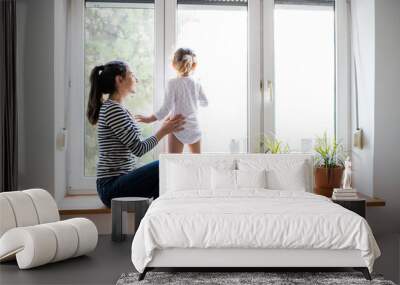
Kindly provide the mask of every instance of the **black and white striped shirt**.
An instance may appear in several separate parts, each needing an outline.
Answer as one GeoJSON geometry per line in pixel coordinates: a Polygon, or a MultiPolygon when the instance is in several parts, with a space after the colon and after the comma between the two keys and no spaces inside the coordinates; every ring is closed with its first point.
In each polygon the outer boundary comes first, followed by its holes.
{"type": "Polygon", "coordinates": [[[136,164],[136,157],[140,157],[152,149],[157,145],[158,141],[156,137],[152,136],[142,141],[141,132],[131,115],[121,104],[111,100],[106,100],[102,105],[100,109],[97,132],[99,152],[99,158],[97,166],[97,178],[102,178],[116,176],[127,173],[135,168],[136,164]]]}

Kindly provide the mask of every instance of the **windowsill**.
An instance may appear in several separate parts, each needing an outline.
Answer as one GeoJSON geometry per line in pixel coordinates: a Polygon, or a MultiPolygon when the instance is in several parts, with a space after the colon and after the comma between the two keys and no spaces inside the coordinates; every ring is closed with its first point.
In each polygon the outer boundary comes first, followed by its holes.
{"type": "Polygon", "coordinates": [[[97,195],[67,195],[59,204],[59,211],[60,215],[64,215],[95,214],[106,214],[111,213],[111,210],[104,205],[101,201],[97,195]]]}

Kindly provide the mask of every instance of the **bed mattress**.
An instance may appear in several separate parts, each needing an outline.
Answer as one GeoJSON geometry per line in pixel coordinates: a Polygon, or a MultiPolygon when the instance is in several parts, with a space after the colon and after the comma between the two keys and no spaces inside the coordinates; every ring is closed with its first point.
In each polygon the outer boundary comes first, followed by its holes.
{"type": "Polygon", "coordinates": [[[141,223],[132,243],[132,261],[136,269],[140,272],[151,262],[156,250],[175,249],[306,249],[340,250],[359,250],[366,266],[371,272],[375,259],[381,254],[368,224],[364,218],[332,202],[328,198],[307,192],[258,189],[242,189],[238,191],[187,191],[166,193],[153,202],[141,223]]]}

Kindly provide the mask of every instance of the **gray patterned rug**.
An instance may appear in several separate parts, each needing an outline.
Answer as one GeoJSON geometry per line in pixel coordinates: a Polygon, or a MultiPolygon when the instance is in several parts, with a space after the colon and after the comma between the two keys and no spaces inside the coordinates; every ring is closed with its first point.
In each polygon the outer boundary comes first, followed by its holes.
{"type": "Polygon", "coordinates": [[[196,284],[231,285],[238,284],[242,285],[251,284],[284,285],[310,284],[345,285],[349,284],[354,285],[362,284],[375,285],[396,285],[392,281],[384,280],[382,276],[378,275],[372,275],[373,281],[366,280],[361,273],[357,272],[148,272],[144,280],[138,281],[139,273],[134,273],[122,274],[116,285],[131,285],[160,284],[158,285],[169,284],[173,285],[196,284]]]}

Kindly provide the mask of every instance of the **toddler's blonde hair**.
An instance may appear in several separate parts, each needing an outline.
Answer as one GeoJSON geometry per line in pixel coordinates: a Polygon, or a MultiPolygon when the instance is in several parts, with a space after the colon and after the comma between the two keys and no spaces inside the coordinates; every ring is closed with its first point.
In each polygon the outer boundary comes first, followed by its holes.
{"type": "Polygon", "coordinates": [[[176,50],[176,51],[173,58],[173,65],[179,74],[184,76],[188,76],[192,70],[193,70],[197,63],[197,61],[196,54],[191,49],[187,48],[180,48],[176,50]]]}

